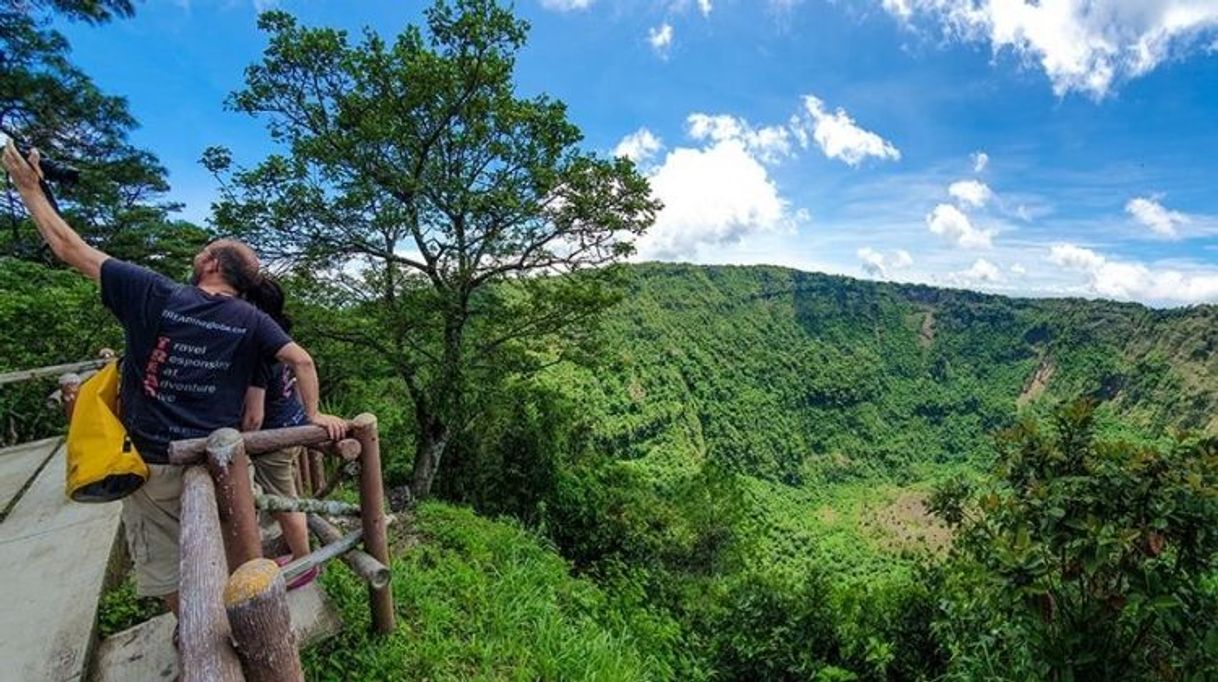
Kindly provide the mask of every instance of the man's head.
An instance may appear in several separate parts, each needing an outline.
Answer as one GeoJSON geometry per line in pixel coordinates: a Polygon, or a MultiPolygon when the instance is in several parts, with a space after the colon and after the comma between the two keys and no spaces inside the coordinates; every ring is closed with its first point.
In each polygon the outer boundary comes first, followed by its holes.
{"type": "Polygon", "coordinates": [[[249,246],[240,241],[232,239],[219,239],[208,244],[193,260],[193,270],[192,283],[203,288],[214,287],[218,285],[233,288],[238,295],[245,293],[255,286],[258,280],[260,264],[256,254],[249,246]]]}

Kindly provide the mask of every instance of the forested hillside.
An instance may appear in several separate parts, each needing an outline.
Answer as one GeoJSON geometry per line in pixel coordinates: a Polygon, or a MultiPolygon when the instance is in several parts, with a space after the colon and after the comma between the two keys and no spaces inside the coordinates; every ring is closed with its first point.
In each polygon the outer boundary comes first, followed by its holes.
{"type": "Polygon", "coordinates": [[[1214,309],[1209,307],[1164,311],[1105,301],[1012,299],[969,292],[873,282],[766,267],[707,267],[648,264],[632,267],[624,300],[608,320],[603,365],[561,376],[578,384],[590,408],[601,411],[597,429],[603,451],[662,467],[710,458],[733,471],[792,485],[875,474],[907,480],[921,464],[963,461],[990,452],[989,435],[1014,421],[1018,410],[1082,395],[1095,397],[1128,428],[1156,434],[1171,426],[1202,431],[1212,425],[1216,400],[1214,309]]]}
{"type": "MultiPolygon", "coordinates": [[[[952,535],[931,492],[957,475],[977,481],[1001,452],[994,435],[1024,414],[1050,420],[1058,405],[1083,395],[1098,401],[1097,430],[1105,438],[1170,449],[1173,428],[1206,430],[1212,419],[1211,308],[1160,310],[1102,301],[1010,299],[967,292],[870,282],[776,268],[642,264],[623,268],[619,301],[574,356],[537,374],[468,395],[482,414],[450,447],[437,494],[486,514],[514,516],[565,558],[573,573],[595,582],[606,600],[592,612],[588,633],[607,627],[624,650],[649,660],[643,672],[614,671],[608,679],[932,679],[946,672],[972,680],[971,634],[948,628],[964,614],[986,624],[1015,622],[994,607],[966,602],[959,565],[946,554],[952,535]]],[[[5,369],[77,359],[99,343],[117,343],[116,329],[100,308],[93,285],[41,266],[8,259],[0,265],[6,292],[0,320],[7,327],[5,369]]],[[[299,290],[300,340],[317,353],[329,408],[344,414],[371,408],[382,417],[389,484],[400,485],[410,478],[412,415],[394,372],[337,342],[326,333],[347,313],[309,302],[306,290],[299,290]]],[[[500,591],[524,613],[564,602],[567,588],[523,574],[518,582],[500,583],[499,568],[459,555],[448,577],[437,574],[425,593],[500,591]]],[[[18,441],[56,428],[37,387],[11,388],[4,394],[8,436],[18,441]]],[[[451,656],[483,656],[437,630],[417,669],[444,670],[451,656]]],[[[394,679],[416,679],[391,649],[371,650],[366,668],[394,679]]],[[[525,551],[495,526],[473,524],[468,543],[499,542],[506,556],[525,551]]],[[[333,647],[312,657],[315,672],[347,669],[347,649],[333,647]]],[[[1023,636],[984,646],[1024,654],[1021,670],[1035,670],[1023,636]]],[[[451,528],[441,523],[417,536],[425,547],[442,541],[451,528]]],[[[545,654],[521,669],[561,670],[561,660],[545,654]]],[[[471,667],[495,678],[499,666],[492,656],[471,667]]],[[[439,612],[420,616],[420,627],[448,622],[439,612]]],[[[600,647],[572,631],[567,647],[600,647]]],[[[338,573],[326,580],[333,590],[347,590],[348,579],[338,573]]],[[[1182,597],[1175,607],[1203,613],[1214,600],[1190,606],[1182,597]]]]}

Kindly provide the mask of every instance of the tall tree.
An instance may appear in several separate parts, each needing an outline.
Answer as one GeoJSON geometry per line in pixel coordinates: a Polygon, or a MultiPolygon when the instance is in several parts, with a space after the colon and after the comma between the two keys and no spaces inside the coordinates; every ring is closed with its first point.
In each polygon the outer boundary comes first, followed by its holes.
{"type": "MultiPolygon", "coordinates": [[[[69,44],[61,34],[48,28],[35,12],[56,11],[69,18],[98,23],[133,13],[128,0],[49,0],[33,3],[0,0],[0,129],[25,144],[36,146],[47,156],[81,168],[80,182],[54,187],[64,214],[88,241],[117,256],[168,269],[181,266],[207,236],[200,228],[171,219],[170,214],[180,206],[163,200],[168,188],[166,172],[153,154],[130,145],[127,134],[137,126],[123,98],[104,94],[90,78],[68,60],[69,44]]],[[[6,185],[4,201],[7,229],[0,233],[0,252],[35,260],[47,260],[36,234],[23,222],[17,198],[6,185]]]]}
{"type": "Polygon", "coordinates": [[[614,298],[612,265],[632,252],[632,240],[651,224],[657,207],[646,181],[626,159],[604,159],[580,149],[581,131],[567,119],[565,105],[546,96],[521,97],[513,89],[515,56],[525,43],[529,25],[492,0],[440,0],[425,13],[426,30],[411,25],[391,43],[367,29],[357,46],[340,30],[303,27],[282,11],[261,15],[260,26],[270,35],[263,61],[246,69],[246,86],[229,100],[234,109],[266,118],[272,137],[287,148],[253,168],[229,172],[230,153],[217,147],[208,151],[203,162],[223,179],[223,200],[214,207],[216,225],[245,232],[266,254],[301,264],[357,324],[333,325],[323,331],[373,353],[394,368],[413,404],[416,436],[411,490],[418,496],[428,496],[448,443],[478,415],[477,398],[506,376],[527,373],[563,357],[614,298]]]}
{"type": "Polygon", "coordinates": [[[53,11],[74,20],[82,20],[91,23],[104,23],[116,17],[131,17],[134,13],[134,7],[131,0],[0,0],[0,12],[11,13],[28,13],[36,10],[53,11]]]}

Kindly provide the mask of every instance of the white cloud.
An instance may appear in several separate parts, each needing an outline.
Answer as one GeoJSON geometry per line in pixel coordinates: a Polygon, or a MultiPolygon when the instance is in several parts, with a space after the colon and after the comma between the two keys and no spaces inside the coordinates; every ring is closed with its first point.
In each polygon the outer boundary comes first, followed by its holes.
{"type": "Polygon", "coordinates": [[[972,0],[880,0],[885,10],[907,23],[919,14],[937,19],[947,36],[970,41],[987,41],[995,53],[1008,49],[1024,60],[1037,62],[1051,81],[1054,93],[1085,92],[1098,99],[1107,94],[1114,83],[1144,75],[1172,56],[1205,49],[1204,35],[1218,26],[1218,3],[1210,0],[972,0]]]}
{"type": "Polygon", "coordinates": [[[562,12],[587,9],[593,2],[593,0],[541,0],[541,4],[543,8],[562,12]]]}
{"type": "Polygon", "coordinates": [[[1218,300],[1218,274],[1212,271],[1184,272],[1173,268],[1153,269],[1142,263],[1113,261],[1092,250],[1067,244],[1053,246],[1048,257],[1049,261],[1066,269],[1082,272],[1087,276],[1087,287],[1094,295],[1124,300],[1136,300],[1151,303],[1182,303],[1193,304],[1218,300]]]}
{"type": "Polygon", "coordinates": [[[965,248],[990,248],[992,244],[993,231],[979,229],[974,227],[967,215],[951,204],[938,204],[930,214],[926,216],[925,222],[932,233],[946,237],[958,245],[965,248]]]}
{"type": "Polygon", "coordinates": [[[648,40],[651,46],[656,53],[662,57],[666,57],[673,40],[673,28],[669,23],[664,23],[659,28],[650,28],[648,40]]]}
{"type": "Polygon", "coordinates": [[[766,163],[775,163],[780,159],[791,155],[790,132],[782,126],[768,126],[760,128],[754,128],[744,119],[727,115],[709,115],[701,113],[693,113],[687,119],[688,131],[691,138],[696,140],[717,142],[732,139],[738,140],[745,144],[749,151],[766,163]]]}
{"type": "Polygon", "coordinates": [[[949,194],[960,202],[962,206],[967,205],[975,208],[984,206],[993,196],[991,189],[985,184],[976,180],[963,180],[952,183],[949,187],[949,194]]]}
{"type": "Polygon", "coordinates": [[[1002,277],[999,268],[992,263],[982,258],[978,258],[970,268],[962,272],[958,273],[959,277],[967,281],[982,283],[996,283],[1001,281],[1002,277]]]}
{"type": "Polygon", "coordinates": [[[827,111],[823,101],[813,95],[806,95],[803,101],[808,120],[793,118],[791,124],[793,130],[801,145],[806,147],[808,143],[807,125],[811,125],[811,137],[819,146],[826,157],[838,159],[855,167],[868,157],[874,157],[878,159],[900,160],[900,153],[897,148],[877,134],[859,127],[841,107],[832,112],[827,111]]]}
{"type": "Polygon", "coordinates": [[[885,264],[883,255],[869,247],[865,247],[858,250],[857,254],[862,263],[862,269],[869,276],[882,279],[887,277],[887,269],[885,264]]]}
{"type": "Polygon", "coordinates": [[[973,169],[975,173],[980,173],[984,171],[988,165],[989,161],[989,155],[983,151],[978,151],[973,153],[970,157],[973,163],[973,169]]]}
{"type": "Polygon", "coordinates": [[[1093,270],[1103,265],[1106,260],[1101,256],[1092,250],[1070,244],[1059,244],[1051,247],[1048,259],[1051,263],[1070,269],[1083,270],[1093,270]]]}
{"type": "Polygon", "coordinates": [[[1140,197],[1129,200],[1124,209],[1139,222],[1156,233],[1164,236],[1173,237],[1178,236],[1177,227],[1189,222],[1189,218],[1180,212],[1168,210],[1154,199],[1140,197]]]}
{"type": "Polygon", "coordinates": [[[612,151],[614,157],[626,157],[638,164],[646,163],[659,151],[663,148],[662,141],[649,130],[644,127],[624,137],[612,151]]]}
{"type": "Polygon", "coordinates": [[[1009,269],[1011,272],[1013,274],[1021,277],[1027,274],[1027,270],[1025,266],[1020,263],[1016,263],[1011,265],[1009,269]]]}
{"type": "Polygon", "coordinates": [[[913,258],[907,251],[900,249],[894,251],[892,257],[886,257],[881,253],[869,247],[862,247],[856,253],[861,262],[862,269],[868,276],[881,279],[887,278],[890,269],[895,270],[904,269],[912,266],[913,258]]]}
{"type": "Polygon", "coordinates": [[[734,242],[749,234],[779,231],[807,218],[804,212],[791,212],[789,202],[784,199],[762,163],[738,137],[708,142],[703,148],[678,148],[669,152],[661,165],[653,170],[649,177],[654,196],[664,204],[653,226],[637,243],[641,258],[674,258],[693,256],[701,244],[718,244],[734,242]]]}
{"type": "Polygon", "coordinates": [[[697,0],[698,7],[701,13],[704,17],[708,17],[712,10],[712,4],[711,0],[697,0]]]}

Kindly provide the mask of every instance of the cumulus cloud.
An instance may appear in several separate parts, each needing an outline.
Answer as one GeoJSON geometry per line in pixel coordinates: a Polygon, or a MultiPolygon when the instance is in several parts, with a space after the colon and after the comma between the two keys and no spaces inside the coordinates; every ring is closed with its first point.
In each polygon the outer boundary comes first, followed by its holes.
{"type": "Polygon", "coordinates": [[[949,194],[964,206],[970,206],[976,208],[983,207],[993,196],[991,189],[985,184],[976,180],[963,180],[952,183],[949,187],[949,194]]]}
{"type": "Polygon", "coordinates": [[[804,119],[797,115],[792,118],[791,126],[801,146],[807,147],[810,138],[818,145],[826,157],[840,160],[852,166],[856,166],[869,157],[885,160],[900,160],[900,152],[893,144],[874,132],[859,127],[846,111],[840,107],[831,112],[827,110],[823,101],[814,95],[806,95],[804,99],[804,119]]]}
{"type": "Polygon", "coordinates": [[[970,268],[957,274],[961,279],[972,282],[981,283],[996,283],[1002,280],[1001,272],[997,266],[983,258],[978,258],[970,268]]]}
{"type": "Polygon", "coordinates": [[[664,23],[659,27],[654,27],[650,29],[648,39],[651,46],[658,56],[666,57],[673,40],[673,28],[669,23],[664,23]]]}
{"type": "Polygon", "coordinates": [[[883,279],[887,278],[890,270],[904,269],[912,266],[913,258],[908,252],[902,249],[895,250],[890,258],[870,247],[864,247],[857,250],[857,255],[860,260],[863,271],[870,277],[883,279]]]}
{"type": "Polygon", "coordinates": [[[887,278],[887,271],[883,255],[869,247],[865,247],[858,250],[857,254],[862,263],[862,269],[869,276],[877,278],[887,278]]]}
{"type": "Polygon", "coordinates": [[[1153,269],[1144,264],[1135,262],[1114,261],[1092,250],[1069,244],[1053,245],[1048,256],[1050,262],[1066,269],[1081,272],[1087,277],[1087,288],[1097,296],[1126,300],[1136,300],[1151,303],[1182,303],[1193,304],[1218,300],[1218,272],[1185,272],[1175,269],[1153,269]]]}
{"type": "Polygon", "coordinates": [[[1066,268],[1080,270],[1093,270],[1102,266],[1106,260],[1101,256],[1092,250],[1070,244],[1059,244],[1051,247],[1048,258],[1051,263],[1066,268]]]}
{"type": "Polygon", "coordinates": [[[803,211],[793,211],[770,176],[761,154],[767,147],[757,140],[767,139],[741,119],[694,114],[687,121],[687,131],[692,139],[702,144],[699,148],[679,147],[669,152],[661,164],[650,170],[649,178],[654,196],[664,204],[653,227],[636,243],[643,258],[673,258],[693,256],[700,244],[719,244],[737,241],[749,234],[786,229],[807,218],[803,211]]]}
{"type": "Polygon", "coordinates": [[[1218,3],[1205,0],[986,0],[880,0],[885,10],[907,23],[923,16],[939,23],[948,37],[969,41],[988,42],[995,53],[1008,50],[1027,62],[1038,63],[1049,79],[1057,96],[1079,91],[1101,99],[1116,83],[1146,74],[1173,55],[1206,50],[1206,38],[1218,25],[1218,3]]]}
{"type": "Polygon", "coordinates": [[[727,115],[709,115],[701,113],[694,113],[687,118],[688,132],[693,139],[717,142],[733,139],[743,142],[751,153],[757,156],[766,163],[773,163],[784,157],[791,155],[790,133],[786,128],[779,126],[753,127],[745,119],[727,115]]]}
{"type": "Polygon", "coordinates": [[[712,4],[711,0],[697,0],[699,10],[704,17],[708,17],[712,10],[712,4]]]}
{"type": "Polygon", "coordinates": [[[649,162],[653,156],[663,148],[662,141],[648,129],[644,127],[624,137],[617,145],[612,152],[614,156],[628,158],[638,164],[649,162]]]}
{"type": "Polygon", "coordinates": [[[976,228],[967,215],[951,204],[939,204],[926,217],[925,222],[932,233],[943,236],[960,246],[964,248],[990,248],[992,244],[993,231],[976,228]]]}
{"type": "Polygon", "coordinates": [[[975,173],[980,173],[984,171],[988,165],[989,161],[989,155],[983,151],[978,151],[973,153],[970,157],[973,163],[973,169],[975,173]]]}
{"type": "Polygon", "coordinates": [[[563,12],[586,9],[592,4],[593,0],[541,0],[542,7],[546,9],[563,12]]]}
{"type": "Polygon", "coordinates": [[[1020,263],[1016,263],[1011,265],[1009,269],[1011,273],[1017,276],[1021,277],[1027,274],[1027,270],[1025,266],[1020,263]]]}
{"type": "Polygon", "coordinates": [[[1139,222],[1158,234],[1169,237],[1178,237],[1178,227],[1189,222],[1189,218],[1180,212],[1167,210],[1157,200],[1140,197],[1129,200],[1124,209],[1139,222]]]}

